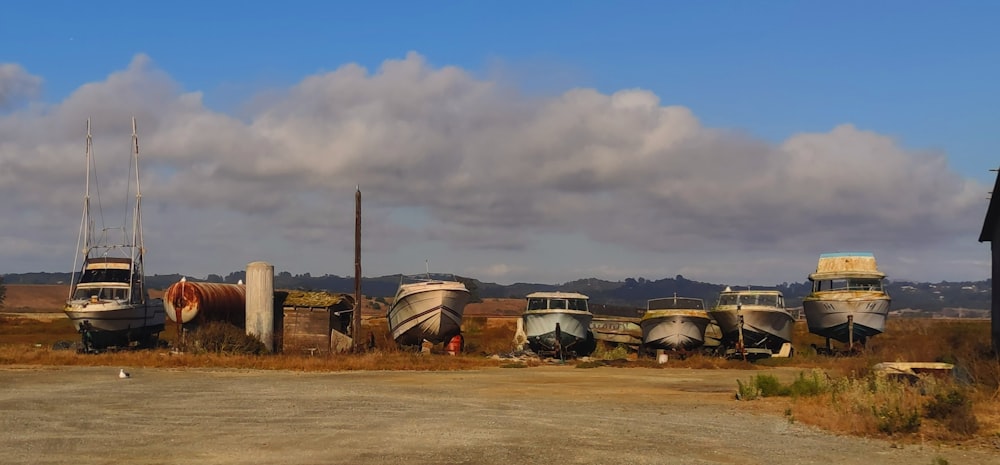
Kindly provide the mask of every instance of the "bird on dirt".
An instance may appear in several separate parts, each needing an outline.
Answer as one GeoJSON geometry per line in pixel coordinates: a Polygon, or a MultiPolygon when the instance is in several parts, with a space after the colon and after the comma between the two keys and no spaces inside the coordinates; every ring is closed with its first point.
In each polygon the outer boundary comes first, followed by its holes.
{"type": "Polygon", "coordinates": [[[125,379],[130,378],[130,373],[126,372],[124,369],[120,369],[118,376],[121,379],[125,379]]]}

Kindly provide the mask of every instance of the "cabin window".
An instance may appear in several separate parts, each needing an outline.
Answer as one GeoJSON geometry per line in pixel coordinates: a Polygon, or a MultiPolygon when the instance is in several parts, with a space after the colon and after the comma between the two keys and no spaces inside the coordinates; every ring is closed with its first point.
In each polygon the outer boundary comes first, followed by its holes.
{"type": "Polygon", "coordinates": [[[566,299],[549,299],[549,309],[566,309],[568,308],[566,299]]]}
{"type": "Polygon", "coordinates": [[[127,283],[129,282],[130,270],[114,269],[90,269],[84,271],[80,277],[78,283],[103,282],[120,282],[127,283]]]}
{"type": "Polygon", "coordinates": [[[770,307],[778,307],[778,295],[758,295],[758,305],[770,307]]]}
{"type": "Polygon", "coordinates": [[[93,295],[97,295],[98,289],[77,289],[73,296],[73,300],[88,300],[93,295]]]}
{"type": "Polygon", "coordinates": [[[739,301],[740,305],[753,305],[757,304],[757,296],[755,295],[741,295],[739,301]]]}
{"type": "Polygon", "coordinates": [[[101,300],[123,300],[127,298],[127,289],[117,288],[85,288],[83,289],[77,289],[73,296],[73,300],[88,300],[94,296],[101,300]]]}
{"type": "Polygon", "coordinates": [[[587,304],[587,300],[583,299],[568,299],[568,305],[570,310],[587,311],[588,309],[587,304]]]}
{"type": "Polygon", "coordinates": [[[546,309],[547,300],[540,298],[528,298],[528,310],[542,310],[546,309]]]}
{"type": "Polygon", "coordinates": [[[850,287],[853,290],[878,291],[881,291],[882,289],[881,281],[877,279],[855,279],[851,280],[850,287]]]}
{"type": "Polygon", "coordinates": [[[738,296],[729,294],[731,295],[724,295],[720,296],[719,305],[728,305],[730,306],[738,304],[737,298],[738,296]]]}

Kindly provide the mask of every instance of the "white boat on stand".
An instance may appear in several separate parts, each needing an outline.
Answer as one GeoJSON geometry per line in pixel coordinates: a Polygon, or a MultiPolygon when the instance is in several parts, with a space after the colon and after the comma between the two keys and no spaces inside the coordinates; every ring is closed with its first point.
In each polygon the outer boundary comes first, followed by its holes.
{"type": "Polygon", "coordinates": [[[650,299],[647,303],[647,309],[640,321],[644,349],[683,352],[687,352],[700,348],[705,343],[705,332],[710,320],[702,299],[696,298],[679,297],[675,296],[666,298],[650,299]]]}
{"type": "Polygon", "coordinates": [[[472,296],[466,286],[459,281],[431,279],[428,274],[427,278],[403,276],[392,304],[387,311],[387,320],[392,337],[400,346],[420,346],[425,341],[435,344],[449,342],[453,337],[461,335],[461,327],[464,309],[472,296]]]}
{"type": "Polygon", "coordinates": [[[733,290],[727,287],[720,295],[717,305],[708,312],[718,325],[722,333],[722,341],[726,355],[742,357],[746,359],[769,357],[786,357],[792,354],[791,341],[795,318],[786,310],[782,293],[776,290],[733,290]]]}
{"type": "Polygon", "coordinates": [[[808,276],[813,290],[803,301],[803,308],[810,333],[826,338],[826,347],[817,351],[830,353],[834,350],[831,339],[847,344],[849,350],[857,349],[859,345],[863,346],[870,337],[880,334],[884,331],[891,300],[883,285],[885,274],[878,270],[874,254],[865,252],[821,254],[816,271],[808,276]]]}
{"type": "Polygon", "coordinates": [[[590,326],[593,316],[588,307],[589,296],[577,293],[557,292],[536,292],[526,296],[527,308],[522,316],[525,335],[530,349],[535,352],[555,354],[561,358],[571,353],[580,356],[590,355],[596,347],[594,336],[590,330],[590,326]]]}
{"type": "MultiPolygon", "coordinates": [[[[69,295],[63,311],[82,335],[84,350],[90,352],[112,347],[155,347],[160,332],[164,329],[165,313],[162,300],[149,298],[144,278],[144,251],[141,217],[141,192],[139,186],[139,152],[135,121],[132,119],[132,151],[130,163],[134,168],[135,194],[134,208],[131,213],[131,227],[123,226],[113,228],[101,227],[100,234],[95,234],[95,220],[103,220],[103,215],[92,216],[90,199],[91,175],[94,165],[89,119],[87,123],[87,171],[83,210],[77,248],[80,254],[75,260],[69,295]],[[82,266],[75,272],[82,257],[82,266]]],[[[129,218],[124,218],[122,223],[127,225],[129,218]]]]}

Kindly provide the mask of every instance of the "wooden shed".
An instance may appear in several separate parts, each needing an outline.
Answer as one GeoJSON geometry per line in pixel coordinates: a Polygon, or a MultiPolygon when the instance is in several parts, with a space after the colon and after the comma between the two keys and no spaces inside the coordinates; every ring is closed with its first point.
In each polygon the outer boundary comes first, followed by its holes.
{"type": "Polygon", "coordinates": [[[345,294],[336,294],[320,291],[275,291],[275,308],[281,308],[281,322],[276,322],[276,328],[281,328],[280,341],[281,350],[286,353],[327,354],[341,347],[345,341],[349,342],[348,332],[355,302],[352,296],[345,294]]]}
{"type": "Polygon", "coordinates": [[[1000,189],[1000,170],[998,170],[997,179],[991,197],[979,241],[991,243],[992,266],[991,313],[991,339],[994,352],[1000,353],[1000,303],[997,299],[999,286],[997,281],[1000,276],[1000,223],[1000,189]]]}

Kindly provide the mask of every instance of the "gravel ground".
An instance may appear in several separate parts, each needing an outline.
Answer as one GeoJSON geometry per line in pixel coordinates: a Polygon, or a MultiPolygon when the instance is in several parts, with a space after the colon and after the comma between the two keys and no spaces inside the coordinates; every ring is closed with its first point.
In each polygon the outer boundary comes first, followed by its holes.
{"type": "MultiPolygon", "coordinates": [[[[760,413],[732,399],[737,379],[749,378],[747,371],[620,368],[577,369],[566,365],[544,367],[451,372],[367,372],[305,373],[281,371],[133,369],[131,379],[117,379],[118,367],[0,368],[0,464],[333,464],[501,464],[524,463],[593,464],[931,464],[938,456],[953,465],[1000,463],[997,451],[919,446],[898,447],[888,442],[833,435],[786,420],[779,415],[760,413]]],[[[790,379],[798,370],[772,369],[781,379],[790,379]]]]}

